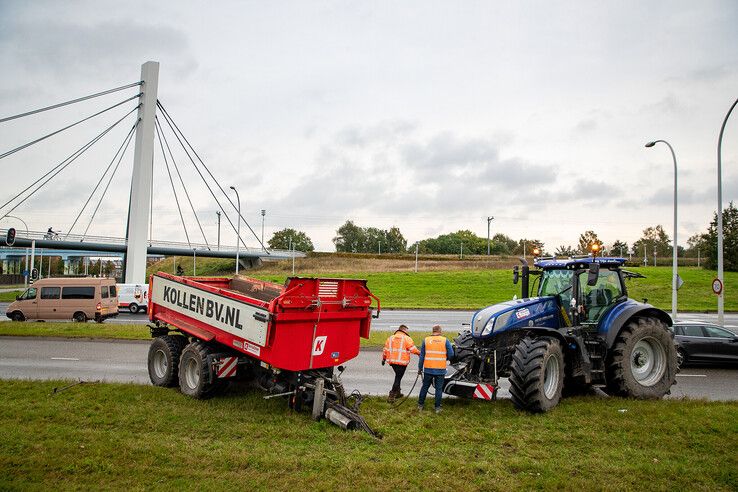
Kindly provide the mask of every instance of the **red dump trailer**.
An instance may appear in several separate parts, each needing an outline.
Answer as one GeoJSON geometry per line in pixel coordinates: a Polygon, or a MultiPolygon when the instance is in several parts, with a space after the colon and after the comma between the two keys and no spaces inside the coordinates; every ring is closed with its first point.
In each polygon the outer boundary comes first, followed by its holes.
{"type": "Polygon", "coordinates": [[[372,316],[378,317],[380,302],[368,289],[365,280],[291,277],[282,285],[239,276],[231,278],[183,277],[160,272],[150,276],[149,315],[153,341],[149,351],[148,368],[151,381],[155,386],[178,386],[183,393],[196,398],[212,397],[229,380],[251,381],[273,396],[286,396],[291,408],[309,407],[315,419],[325,417],[344,428],[367,427],[358,414],[358,401],[350,409],[340,378],[341,364],[355,357],[359,352],[360,338],[368,338],[372,316]],[[376,314],[373,315],[372,300],[376,300],[376,314]]]}

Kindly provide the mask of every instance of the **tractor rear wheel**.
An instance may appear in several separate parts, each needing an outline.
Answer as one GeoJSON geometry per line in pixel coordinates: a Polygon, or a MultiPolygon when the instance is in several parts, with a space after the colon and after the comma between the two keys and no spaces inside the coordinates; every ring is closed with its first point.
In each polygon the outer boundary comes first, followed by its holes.
{"type": "Polygon", "coordinates": [[[186,346],[182,352],[179,364],[179,384],[181,392],[186,395],[199,399],[204,399],[212,397],[222,385],[217,379],[211,381],[211,369],[208,360],[208,356],[214,352],[209,346],[199,341],[194,341],[186,346]]]}
{"type": "Polygon", "coordinates": [[[519,342],[515,349],[512,359],[510,381],[510,391],[513,403],[517,408],[537,413],[545,412],[556,406],[559,402],[562,394],[564,374],[564,356],[559,341],[549,337],[535,338],[526,337],[519,342]]]}
{"type": "Polygon", "coordinates": [[[167,387],[172,387],[178,385],[178,367],[181,354],[187,343],[187,339],[180,335],[163,335],[155,338],[150,347],[148,355],[148,370],[151,382],[154,386],[167,387]]]}
{"type": "Polygon", "coordinates": [[[613,345],[607,368],[607,389],[610,394],[641,399],[653,399],[660,398],[667,394],[674,383],[677,371],[677,356],[672,334],[667,329],[663,322],[654,318],[639,318],[628,323],[618,336],[613,345]]]}

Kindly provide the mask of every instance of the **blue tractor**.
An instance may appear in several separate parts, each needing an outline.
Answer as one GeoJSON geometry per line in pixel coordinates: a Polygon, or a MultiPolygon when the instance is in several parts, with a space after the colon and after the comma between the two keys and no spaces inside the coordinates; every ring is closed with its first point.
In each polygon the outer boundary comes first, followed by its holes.
{"type": "Polygon", "coordinates": [[[496,396],[499,377],[509,378],[512,401],[516,407],[532,412],[545,412],[557,405],[563,394],[577,394],[598,386],[611,395],[645,399],[660,398],[669,392],[678,370],[676,348],[669,327],[673,322],[667,313],[648,304],[628,299],[625,279],[643,276],[623,269],[625,259],[589,256],[569,259],[536,258],[534,265],[540,269],[531,271],[524,259],[521,269],[514,269],[514,282],[522,284],[522,298],[495,304],[474,313],[469,330],[460,333],[454,342],[456,355],[446,379],[444,393],[462,397],[492,399],[496,396]],[[537,296],[529,297],[529,284],[537,291],[537,296]]]}

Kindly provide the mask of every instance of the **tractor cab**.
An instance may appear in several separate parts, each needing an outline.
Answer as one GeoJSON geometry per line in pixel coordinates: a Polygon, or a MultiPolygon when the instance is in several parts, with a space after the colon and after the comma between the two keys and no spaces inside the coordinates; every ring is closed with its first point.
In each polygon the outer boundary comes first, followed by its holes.
{"type": "Polygon", "coordinates": [[[560,260],[552,259],[537,260],[534,265],[541,269],[529,273],[539,276],[538,297],[554,296],[567,313],[569,325],[596,325],[611,307],[628,297],[621,268],[625,261],[621,258],[585,258],[560,260]]]}

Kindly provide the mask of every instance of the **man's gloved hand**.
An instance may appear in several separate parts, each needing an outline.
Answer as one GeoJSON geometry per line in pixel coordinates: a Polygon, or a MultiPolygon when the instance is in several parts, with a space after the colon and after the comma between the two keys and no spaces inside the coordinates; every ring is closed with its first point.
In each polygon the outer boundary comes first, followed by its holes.
{"type": "Polygon", "coordinates": [[[381,364],[383,366],[385,365],[386,361],[386,359],[382,359],[381,364]]]}

